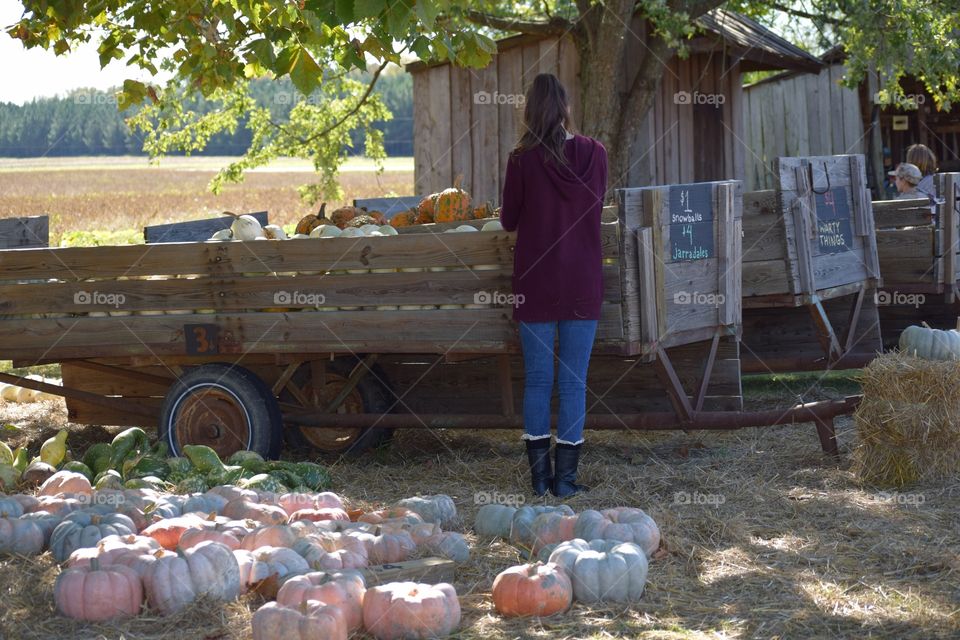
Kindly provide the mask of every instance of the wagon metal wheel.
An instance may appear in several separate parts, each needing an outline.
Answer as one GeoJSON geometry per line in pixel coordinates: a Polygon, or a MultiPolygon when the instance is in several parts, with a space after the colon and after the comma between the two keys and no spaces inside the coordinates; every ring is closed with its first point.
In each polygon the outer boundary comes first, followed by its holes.
{"type": "Polygon", "coordinates": [[[252,372],[242,367],[226,364],[214,363],[196,367],[179,378],[171,387],[164,400],[159,427],[159,437],[167,443],[173,455],[182,455],[182,446],[189,444],[210,446],[222,459],[240,450],[250,449],[266,457],[276,457],[282,443],[282,424],[279,407],[269,388],[252,372]]]}
{"type": "MultiPolygon", "coordinates": [[[[354,358],[339,358],[323,364],[324,385],[314,384],[313,377],[317,368],[306,362],[300,366],[279,394],[279,399],[284,407],[296,410],[307,409],[322,413],[336,399],[347,384],[351,373],[356,366],[365,366],[354,358]]],[[[288,444],[295,448],[310,447],[326,453],[359,453],[382,443],[391,437],[393,430],[373,427],[356,428],[304,427],[293,425],[284,425],[288,444]]],[[[364,376],[346,396],[335,413],[383,413],[389,410],[389,391],[382,382],[383,373],[377,368],[374,373],[364,376]]]]}

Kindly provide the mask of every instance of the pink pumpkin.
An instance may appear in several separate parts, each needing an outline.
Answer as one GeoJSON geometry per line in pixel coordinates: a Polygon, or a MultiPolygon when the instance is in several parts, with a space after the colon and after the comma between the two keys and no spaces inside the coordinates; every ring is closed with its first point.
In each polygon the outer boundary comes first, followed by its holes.
{"type": "Polygon", "coordinates": [[[42,484],[39,491],[39,495],[44,496],[54,496],[68,494],[75,494],[90,497],[93,492],[89,479],[81,473],[61,470],[55,473],[42,484]]]}
{"type": "Polygon", "coordinates": [[[348,636],[346,624],[340,611],[335,607],[316,601],[304,601],[294,608],[282,606],[275,602],[268,603],[257,610],[252,619],[253,640],[346,640],[348,636]]]}
{"type": "Polygon", "coordinates": [[[305,520],[317,522],[318,521],[345,521],[349,522],[349,517],[343,509],[339,508],[324,508],[320,509],[300,509],[289,516],[290,522],[305,520]]]}
{"type": "Polygon", "coordinates": [[[365,592],[363,606],[364,628],[378,640],[401,640],[439,638],[446,637],[458,627],[461,619],[461,611],[457,595],[452,585],[444,583],[433,585],[408,582],[398,582],[371,588],[365,592]]]}
{"type": "Polygon", "coordinates": [[[343,615],[349,632],[357,631],[362,627],[363,621],[362,603],[366,589],[363,575],[358,571],[349,570],[338,572],[316,572],[295,576],[284,582],[277,595],[277,603],[283,606],[294,607],[306,600],[316,600],[337,607],[343,615]]]}
{"type": "Polygon", "coordinates": [[[143,590],[140,579],[133,570],[123,566],[100,567],[95,560],[89,568],[71,568],[64,571],[57,577],[54,588],[54,598],[58,611],[67,617],[92,622],[98,622],[116,618],[136,616],[140,611],[143,600],[143,590]]]}

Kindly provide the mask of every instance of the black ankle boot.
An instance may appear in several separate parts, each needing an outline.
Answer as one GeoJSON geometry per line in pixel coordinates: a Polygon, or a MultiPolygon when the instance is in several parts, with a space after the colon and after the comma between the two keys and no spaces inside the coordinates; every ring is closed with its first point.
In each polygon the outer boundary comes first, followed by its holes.
{"type": "Polygon", "coordinates": [[[554,481],[551,489],[553,494],[558,497],[569,497],[581,492],[588,491],[589,487],[576,484],[578,464],[581,445],[573,445],[558,443],[555,448],[555,472],[554,481]]]}
{"type": "Polygon", "coordinates": [[[532,486],[535,494],[539,497],[544,496],[548,490],[552,489],[554,479],[550,456],[550,437],[536,440],[525,440],[531,474],[532,486]]]}

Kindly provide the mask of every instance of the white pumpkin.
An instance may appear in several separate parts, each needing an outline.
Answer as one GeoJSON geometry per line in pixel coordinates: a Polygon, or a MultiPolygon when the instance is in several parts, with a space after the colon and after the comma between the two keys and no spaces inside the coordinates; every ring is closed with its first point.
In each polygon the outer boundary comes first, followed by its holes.
{"type": "Polygon", "coordinates": [[[216,232],[210,237],[209,241],[228,241],[233,239],[233,231],[230,227],[216,232]]]}
{"type": "Polygon", "coordinates": [[[492,220],[483,224],[480,231],[502,231],[503,229],[501,222],[498,220],[492,220]]]}
{"type": "Polygon", "coordinates": [[[351,227],[342,230],[339,237],[362,237],[363,233],[360,229],[351,227]]]}
{"type": "Polygon", "coordinates": [[[478,232],[477,228],[471,225],[465,225],[467,224],[458,226],[455,230],[458,232],[478,232]]]}
{"type": "Polygon", "coordinates": [[[378,311],[393,311],[398,310],[398,306],[396,305],[381,305],[376,307],[377,312],[378,311]]]}
{"type": "Polygon", "coordinates": [[[288,237],[284,230],[278,225],[269,224],[263,227],[263,233],[267,239],[280,240],[286,240],[288,237]]]}
{"type": "Polygon", "coordinates": [[[372,224],[366,224],[359,227],[363,235],[368,235],[374,231],[378,231],[379,233],[380,228],[378,225],[372,224]]]}
{"type": "Polygon", "coordinates": [[[16,402],[19,389],[19,387],[12,385],[5,385],[0,393],[4,401],[11,402],[16,402]]]}
{"type": "Polygon", "coordinates": [[[927,360],[960,360],[960,332],[953,330],[941,330],[918,326],[909,326],[900,334],[899,345],[901,351],[927,360]]]}
{"type": "Polygon", "coordinates": [[[234,238],[243,241],[251,241],[264,236],[262,227],[257,219],[249,215],[241,215],[236,217],[231,226],[234,238]]]}
{"type": "Polygon", "coordinates": [[[398,235],[398,231],[393,226],[389,224],[384,224],[386,225],[381,225],[378,229],[382,235],[389,236],[394,236],[398,235]]]}
{"type": "Polygon", "coordinates": [[[310,237],[317,238],[339,237],[343,233],[340,229],[334,225],[319,225],[310,232],[310,237]]]}
{"type": "Polygon", "coordinates": [[[302,234],[298,233],[298,234],[293,235],[291,239],[308,239],[312,236],[306,234],[302,234]]]}

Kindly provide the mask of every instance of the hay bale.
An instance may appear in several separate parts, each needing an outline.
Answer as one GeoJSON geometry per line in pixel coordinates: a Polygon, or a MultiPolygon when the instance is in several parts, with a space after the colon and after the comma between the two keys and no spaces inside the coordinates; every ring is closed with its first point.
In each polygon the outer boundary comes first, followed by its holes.
{"type": "Polygon", "coordinates": [[[960,475],[960,366],[955,362],[925,360],[898,351],[876,357],[861,373],[863,399],[853,417],[860,441],[854,452],[854,469],[863,482],[882,487],[898,487],[918,481],[931,481],[954,478],[960,475]]]}

